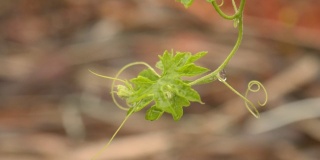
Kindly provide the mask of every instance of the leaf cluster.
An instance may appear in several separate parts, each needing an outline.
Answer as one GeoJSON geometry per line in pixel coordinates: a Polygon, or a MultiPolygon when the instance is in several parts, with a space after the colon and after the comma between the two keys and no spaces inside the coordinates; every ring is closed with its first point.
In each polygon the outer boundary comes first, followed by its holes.
{"type": "Polygon", "coordinates": [[[165,51],[163,55],[159,56],[160,60],[155,66],[163,72],[159,75],[149,68],[140,72],[137,77],[132,79],[125,85],[118,85],[117,95],[125,99],[130,108],[128,113],[131,113],[139,111],[149,105],[151,105],[146,114],[146,119],[151,121],[156,120],[161,117],[164,112],[171,114],[174,120],[179,120],[183,114],[183,107],[189,106],[191,102],[197,102],[202,103],[198,92],[191,87],[188,83],[189,82],[182,79],[184,77],[190,77],[199,75],[207,72],[209,69],[196,65],[194,62],[205,55],[208,52],[200,52],[193,55],[188,52],[176,52],[176,53],[165,51]]]}

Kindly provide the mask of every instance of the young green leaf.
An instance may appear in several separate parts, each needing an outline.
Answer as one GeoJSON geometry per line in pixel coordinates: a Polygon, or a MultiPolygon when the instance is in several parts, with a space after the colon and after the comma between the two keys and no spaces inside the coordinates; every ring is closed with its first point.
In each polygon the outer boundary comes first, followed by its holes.
{"type": "Polygon", "coordinates": [[[189,64],[187,65],[186,65],[182,67],[177,70],[178,71],[180,75],[187,76],[193,76],[205,73],[210,70],[207,70],[209,69],[203,67],[197,66],[194,64],[189,64]]]}
{"type": "Polygon", "coordinates": [[[208,52],[206,51],[201,51],[203,52],[199,52],[194,55],[193,55],[188,59],[187,63],[192,63],[206,55],[208,52]]]}
{"type": "Polygon", "coordinates": [[[191,102],[197,102],[202,103],[198,92],[191,88],[191,86],[181,78],[187,76],[196,76],[209,71],[207,68],[197,66],[194,62],[205,55],[207,52],[200,52],[194,55],[188,52],[176,52],[176,53],[165,51],[163,55],[159,56],[160,60],[156,66],[163,72],[159,76],[150,69],[146,69],[139,73],[137,77],[130,80],[131,86],[118,88],[118,92],[117,93],[120,97],[125,99],[128,105],[132,108],[129,111],[137,112],[151,104],[153,106],[146,112],[146,119],[151,120],[155,120],[161,117],[164,112],[171,114],[174,120],[179,120],[183,114],[183,107],[189,106],[191,102]],[[126,88],[132,88],[130,90],[126,88]]]}
{"type": "MultiPolygon", "coordinates": [[[[240,1],[239,7],[238,8],[234,0],[231,1],[234,8],[235,13],[232,15],[225,14],[220,8],[223,4],[225,0],[221,0],[221,4],[217,4],[216,0],[207,0],[215,9],[222,18],[229,20],[234,20],[234,24],[238,31],[238,38],[232,50],[222,64],[214,71],[204,76],[192,81],[182,79],[182,77],[189,76],[187,77],[197,76],[206,72],[209,71],[208,69],[194,64],[195,61],[207,54],[207,52],[200,52],[193,55],[188,52],[176,52],[176,53],[165,51],[163,55],[159,56],[160,60],[155,66],[163,72],[159,75],[151,66],[144,62],[134,62],[124,66],[116,75],[115,77],[111,77],[98,74],[89,70],[89,71],[97,76],[113,80],[111,93],[114,103],[120,108],[124,110],[128,110],[127,115],[113,135],[108,143],[91,159],[94,160],[107,148],[124,124],[133,113],[139,111],[148,106],[152,106],[147,110],[145,118],[152,121],[159,119],[162,116],[164,112],[171,114],[174,120],[179,120],[183,114],[183,107],[189,106],[191,102],[197,102],[202,103],[200,96],[192,87],[192,85],[209,83],[217,79],[224,84],[243,99],[247,108],[251,114],[258,118],[259,117],[259,113],[255,106],[247,97],[250,92],[258,92],[261,88],[265,95],[265,100],[257,103],[261,106],[265,106],[268,96],[265,88],[259,81],[252,81],[248,84],[248,88],[244,96],[242,95],[227,83],[221,72],[226,66],[237,50],[242,40],[243,32],[243,11],[245,3],[245,0],[240,1]],[[117,78],[126,69],[135,65],[143,65],[148,68],[139,73],[137,77],[128,81],[117,78]],[[114,96],[115,93],[121,98],[125,100],[129,108],[123,107],[118,103],[114,96]],[[116,86],[117,91],[114,91],[115,81],[123,83],[125,84],[116,86]],[[251,87],[256,86],[256,88],[251,87]]],[[[191,6],[194,0],[175,0],[181,3],[187,8],[191,6]]]]}
{"type": "Polygon", "coordinates": [[[186,8],[190,7],[192,4],[194,0],[177,0],[177,1],[182,3],[185,7],[186,8]]]}

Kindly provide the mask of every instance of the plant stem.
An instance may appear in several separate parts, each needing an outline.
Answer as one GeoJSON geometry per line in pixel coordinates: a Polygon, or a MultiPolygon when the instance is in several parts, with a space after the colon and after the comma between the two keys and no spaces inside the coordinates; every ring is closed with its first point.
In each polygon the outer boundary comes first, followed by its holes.
{"type": "MultiPolygon", "coordinates": [[[[243,10],[245,3],[246,0],[241,0],[239,8],[233,15],[228,15],[223,12],[220,8],[220,6],[215,0],[211,2],[213,3],[212,4],[215,9],[222,18],[229,20],[233,20],[241,15],[242,17],[243,10]]],[[[233,1],[233,6],[235,6],[235,4],[233,1]]]]}
{"type": "Polygon", "coordinates": [[[224,13],[223,12],[215,1],[212,2],[213,5],[217,11],[223,18],[231,20],[238,20],[238,26],[237,24],[238,32],[238,37],[235,45],[227,57],[219,67],[215,70],[209,74],[204,76],[189,83],[189,85],[192,85],[201,84],[206,81],[209,82],[216,79],[216,75],[223,70],[237,51],[242,41],[243,35],[243,10],[245,2],[245,0],[242,0],[240,4],[239,10],[233,15],[231,16],[229,16],[224,13]]]}

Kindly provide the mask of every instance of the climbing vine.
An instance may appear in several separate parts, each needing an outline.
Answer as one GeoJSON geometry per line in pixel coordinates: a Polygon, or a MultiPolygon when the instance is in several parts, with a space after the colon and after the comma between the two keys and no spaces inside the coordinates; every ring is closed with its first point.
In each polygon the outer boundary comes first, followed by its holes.
{"type": "MultiPolygon", "coordinates": [[[[257,118],[259,117],[259,113],[255,105],[247,97],[250,92],[257,92],[262,89],[265,94],[265,98],[263,102],[258,102],[259,106],[264,106],[267,101],[267,94],[266,90],[262,84],[255,80],[249,82],[247,90],[244,95],[241,94],[228,84],[226,80],[225,68],[238,49],[241,43],[243,35],[243,13],[245,4],[245,0],[241,0],[239,6],[236,5],[235,0],[231,0],[234,10],[234,14],[228,15],[222,11],[220,7],[223,5],[223,0],[219,5],[216,0],[207,0],[214,8],[221,17],[234,22],[234,26],[238,31],[238,38],[233,48],[229,54],[219,67],[213,71],[211,71],[207,68],[196,65],[195,62],[199,59],[205,56],[208,52],[199,52],[195,54],[191,54],[190,52],[183,52],[165,51],[163,55],[159,55],[160,61],[155,65],[162,73],[158,73],[150,65],[144,62],[137,62],[131,63],[125,66],[113,77],[105,76],[94,72],[90,70],[94,75],[112,80],[111,95],[115,104],[121,109],[127,111],[127,115],[119,127],[109,141],[91,160],[95,160],[109,145],[123,125],[133,113],[137,112],[149,106],[144,119],[152,121],[159,119],[164,113],[171,114],[174,120],[177,121],[183,116],[183,107],[189,106],[191,102],[195,102],[202,103],[200,94],[195,90],[192,87],[196,85],[205,84],[217,80],[221,82],[244,100],[246,107],[251,114],[257,118]],[[120,74],[126,69],[136,65],[142,65],[147,68],[139,73],[136,77],[128,80],[119,78],[120,74]],[[185,80],[185,77],[201,76],[202,74],[203,76],[192,81],[185,80]],[[127,106],[123,106],[117,101],[116,96],[125,101],[127,106]],[[120,84],[116,86],[116,82],[120,82],[120,84]]],[[[177,0],[187,8],[191,6],[194,0],[177,0]]]]}

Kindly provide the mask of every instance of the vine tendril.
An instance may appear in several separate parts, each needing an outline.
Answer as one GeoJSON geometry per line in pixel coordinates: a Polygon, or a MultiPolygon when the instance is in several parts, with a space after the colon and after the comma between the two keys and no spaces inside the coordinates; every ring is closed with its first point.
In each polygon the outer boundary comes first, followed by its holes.
{"type": "Polygon", "coordinates": [[[268,95],[266,90],[262,83],[258,82],[260,81],[253,80],[248,83],[248,87],[245,94],[245,97],[248,97],[248,93],[251,92],[257,92],[261,90],[262,89],[265,95],[264,101],[262,104],[259,99],[258,104],[261,106],[265,106],[268,100],[268,95]],[[253,85],[254,87],[256,84],[257,88],[255,89],[253,89],[253,85]]]}
{"type": "Polygon", "coordinates": [[[268,97],[267,92],[265,88],[259,81],[253,80],[248,83],[248,87],[246,91],[245,96],[244,96],[241,94],[231,86],[225,81],[225,78],[221,77],[220,74],[217,74],[217,76],[218,80],[227,86],[230,90],[236,94],[245,101],[245,105],[247,109],[254,117],[259,118],[260,116],[259,112],[256,107],[253,103],[253,102],[248,99],[247,97],[249,92],[257,92],[261,90],[261,88],[262,88],[265,95],[265,100],[262,104],[259,100],[258,102],[259,106],[264,106],[267,102],[268,97]],[[256,85],[259,87],[256,89],[251,88],[255,85],[256,85]]]}
{"type": "Polygon", "coordinates": [[[125,81],[121,79],[119,79],[112,77],[107,76],[99,74],[90,70],[89,68],[88,71],[97,76],[100,77],[108,79],[115,80],[125,83],[125,81]]]}
{"type": "Polygon", "coordinates": [[[132,114],[134,110],[131,110],[126,116],[125,118],[117,129],[114,133],[110,139],[107,144],[106,144],[93,156],[91,160],[95,160],[106,150],[113,140],[117,134],[123,126],[128,119],[132,114]]]}
{"type": "Polygon", "coordinates": [[[221,0],[221,3],[217,6],[222,7],[224,4],[224,0],[221,0]]]}
{"type": "MultiPolygon", "coordinates": [[[[203,84],[211,82],[217,79],[229,88],[233,92],[243,99],[247,110],[255,117],[259,118],[260,114],[255,104],[247,98],[250,92],[256,93],[262,90],[265,95],[264,101],[258,100],[257,104],[260,106],[265,106],[268,99],[268,95],[264,86],[259,82],[255,80],[249,82],[246,91],[244,95],[241,94],[226,82],[226,77],[225,68],[238,49],[242,41],[243,35],[243,13],[245,2],[247,0],[241,0],[238,8],[235,0],[232,0],[232,5],[235,13],[231,15],[226,14],[220,9],[224,4],[224,0],[217,2],[219,0],[208,0],[220,16],[224,19],[229,20],[234,22],[234,27],[238,29],[238,37],[232,49],[220,66],[210,73],[195,80],[188,82],[183,81],[180,77],[187,76],[194,76],[206,73],[210,69],[195,65],[193,62],[197,60],[206,54],[206,52],[200,52],[194,55],[188,52],[178,52],[175,54],[166,52],[160,57],[160,61],[156,65],[162,72],[161,76],[149,65],[144,62],[134,62],[126,65],[119,70],[114,77],[105,76],[89,70],[93,75],[112,80],[111,91],[111,98],[118,108],[127,111],[127,115],[105,146],[96,154],[91,160],[95,160],[105,151],[124,124],[133,113],[139,111],[150,104],[155,104],[149,108],[146,114],[146,119],[151,121],[156,120],[165,112],[171,114],[175,120],[179,120],[183,114],[183,107],[190,105],[190,102],[197,102],[202,103],[200,95],[191,86],[198,84],[203,84]],[[118,78],[126,69],[136,65],[143,65],[149,69],[149,70],[141,72],[137,77],[130,80],[123,80],[118,78]],[[123,107],[116,99],[115,94],[117,94],[120,99],[125,99],[127,103],[127,107],[123,107]],[[116,81],[126,84],[124,85],[117,85],[117,90],[116,92],[116,81]],[[147,74],[150,76],[145,76],[147,74]]],[[[177,0],[184,4],[186,8],[192,4],[193,0],[177,0]]]]}
{"type": "MultiPolygon", "coordinates": [[[[160,77],[160,76],[151,66],[144,62],[135,62],[128,64],[121,68],[118,72],[115,77],[116,80],[122,72],[126,69],[132,66],[139,65],[144,65],[148,68],[158,76],[160,77]]],[[[114,93],[116,92],[114,91],[115,85],[115,80],[112,81],[111,90],[111,96],[113,100],[113,101],[117,106],[119,108],[123,110],[128,111],[130,107],[124,107],[118,103],[118,102],[115,97],[114,93]]]]}
{"type": "Polygon", "coordinates": [[[234,0],[232,0],[232,4],[234,8],[235,13],[239,12],[238,11],[236,4],[234,0]]]}
{"type": "Polygon", "coordinates": [[[130,67],[137,65],[143,65],[150,69],[153,73],[159,77],[161,76],[148,64],[144,62],[134,62],[129,64],[128,64],[121,68],[117,73],[115,77],[111,77],[102,75],[94,72],[90,70],[89,71],[93,74],[100,77],[113,80],[112,82],[111,89],[111,96],[113,101],[117,107],[123,110],[127,111],[131,108],[129,107],[124,107],[118,103],[118,102],[115,97],[115,93],[117,93],[118,92],[114,91],[115,86],[115,82],[118,81],[122,82],[126,84],[128,85],[126,86],[130,86],[128,82],[118,78],[123,71],[130,67]]]}

